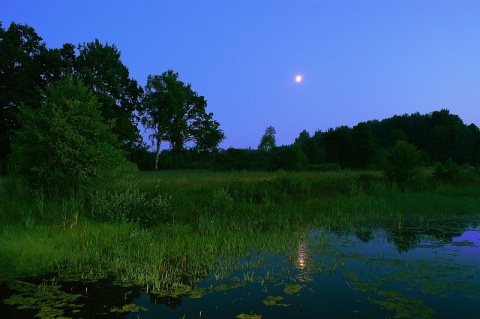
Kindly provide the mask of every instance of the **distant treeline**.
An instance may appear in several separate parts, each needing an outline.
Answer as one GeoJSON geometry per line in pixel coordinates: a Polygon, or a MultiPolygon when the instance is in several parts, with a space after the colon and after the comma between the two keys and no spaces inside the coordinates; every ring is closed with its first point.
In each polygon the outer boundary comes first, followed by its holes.
{"type": "MultiPolygon", "coordinates": [[[[212,168],[220,170],[325,170],[337,170],[343,168],[385,168],[388,152],[400,141],[405,141],[419,150],[424,164],[443,163],[449,159],[457,163],[475,166],[480,164],[480,130],[475,124],[465,125],[458,115],[451,114],[449,110],[443,109],[424,115],[418,113],[398,115],[380,121],[376,120],[360,123],[353,127],[342,126],[322,132],[317,130],[312,136],[306,130],[302,131],[291,145],[275,146],[264,149],[243,149],[231,148],[208,154],[202,154],[186,149],[180,154],[174,155],[166,149],[160,156],[160,169],[191,168],[212,168]]],[[[154,153],[145,153],[136,160],[141,169],[150,170],[154,153]]]]}

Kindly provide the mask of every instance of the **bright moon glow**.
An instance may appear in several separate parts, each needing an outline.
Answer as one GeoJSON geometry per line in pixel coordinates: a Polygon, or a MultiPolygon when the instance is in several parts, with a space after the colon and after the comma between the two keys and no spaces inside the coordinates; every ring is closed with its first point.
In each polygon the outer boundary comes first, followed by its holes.
{"type": "Polygon", "coordinates": [[[302,81],[302,76],[301,75],[297,75],[295,78],[295,80],[298,84],[299,83],[302,81]]]}

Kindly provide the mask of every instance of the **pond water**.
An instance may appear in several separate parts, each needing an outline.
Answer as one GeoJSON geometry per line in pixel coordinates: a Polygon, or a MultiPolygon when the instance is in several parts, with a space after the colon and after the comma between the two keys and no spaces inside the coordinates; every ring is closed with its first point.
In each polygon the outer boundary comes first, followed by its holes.
{"type": "MultiPolygon", "coordinates": [[[[317,228],[295,234],[293,248],[283,255],[265,255],[258,253],[243,257],[238,264],[238,269],[225,271],[218,269],[194,285],[179,285],[167,293],[152,291],[146,287],[123,287],[110,285],[110,281],[100,281],[90,284],[88,294],[78,311],[64,311],[67,317],[124,318],[385,318],[480,318],[480,216],[471,216],[443,222],[428,221],[424,227],[404,227],[392,229],[362,229],[352,233],[317,228]]],[[[4,305],[0,314],[10,317],[25,318],[38,314],[40,310],[18,310],[18,305],[4,305]]]]}

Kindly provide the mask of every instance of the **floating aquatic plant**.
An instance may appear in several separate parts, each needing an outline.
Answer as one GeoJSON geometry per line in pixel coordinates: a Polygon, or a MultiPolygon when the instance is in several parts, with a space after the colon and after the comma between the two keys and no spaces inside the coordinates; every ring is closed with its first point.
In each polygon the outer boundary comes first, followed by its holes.
{"type": "Polygon", "coordinates": [[[283,291],[287,294],[292,295],[297,293],[301,290],[302,286],[298,284],[286,284],[283,291]]]}
{"type": "Polygon", "coordinates": [[[267,299],[263,300],[263,303],[267,306],[281,306],[286,307],[291,305],[289,304],[284,303],[280,303],[278,302],[284,299],[284,297],[282,296],[267,296],[267,299]]]}

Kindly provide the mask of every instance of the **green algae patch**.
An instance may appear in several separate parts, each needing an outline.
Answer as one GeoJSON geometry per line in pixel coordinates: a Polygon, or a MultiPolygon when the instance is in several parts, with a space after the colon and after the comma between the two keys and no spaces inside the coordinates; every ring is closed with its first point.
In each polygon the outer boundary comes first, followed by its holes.
{"type": "Polygon", "coordinates": [[[181,284],[177,284],[179,285],[175,285],[171,288],[167,289],[154,289],[149,293],[162,297],[171,297],[178,298],[184,295],[190,294],[192,290],[192,286],[181,284]]]}
{"type": "Polygon", "coordinates": [[[198,288],[200,289],[195,289],[190,292],[190,298],[194,299],[198,299],[202,297],[207,293],[205,288],[198,288]]]}
{"type": "Polygon", "coordinates": [[[243,286],[242,284],[238,282],[239,283],[229,284],[221,284],[215,287],[215,290],[218,291],[224,291],[228,290],[235,289],[239,288],[243,286]]]}
{"type": "Polygon", "coordinates": [[[284,299],[284,297],[282,296],[267,296],[267,299],[263,300],[264,305],[269,306],[281,306],[285,307],[290,306],[290,304],[280,303],[278,302],[284,299]]]}
{"type": "Polygon", "coordinates": [[[377,304],[384,310],[390,311],[395,313],[393,318],[415,318],[424,319],[433,318],[434,310],[424,305],[423,301],[419,299],[415,298],[407,297],[396,291],[386,290],[388,291],[379,291],[378,296],[386,298],[382,300],[373,300],[372,303],[377,304]]]}
{"type": "Polygon", "coordinates": [[[120,308],[115,307],[111,308],[110,312],[115,313],[125,313],[123,314],[130,313],[143,311],[147,311],[148,310],[144,307],[139,307],[138,305],[132,304],[126,304],[120,308]]]}
{"type": "Polygon", "coordinates": [[[236,318],[241,319],[261,319],[261,315],[255,314],[242,314],[244,313],[237,315],[236,318]]]}
{"type": "Polygon", "coordinates": [[[297,284],[286,284],[283,291],[287,294],[292,295],[298,293],[301,289],[302,288],[301,285],[297,284]]]}
{"type": "Polygon", "coordinates": [[[17,280],[13,280],[8,283],[9,288],[15,291],[17,293],[4,300],[4,304],[15,306],[20,310],[26,309],[36,311],[35,317],[43,319],[50,318],[57,318],[65,316],[63,308],[67,307],[74,310],[83,307],[83,304],[77,303],[78,299],[83,296],[76,294],[69,294],[60,290],[61,286],[55,285],[49,285],[45,283],[37,286],[37,285],[17,280]]]}

